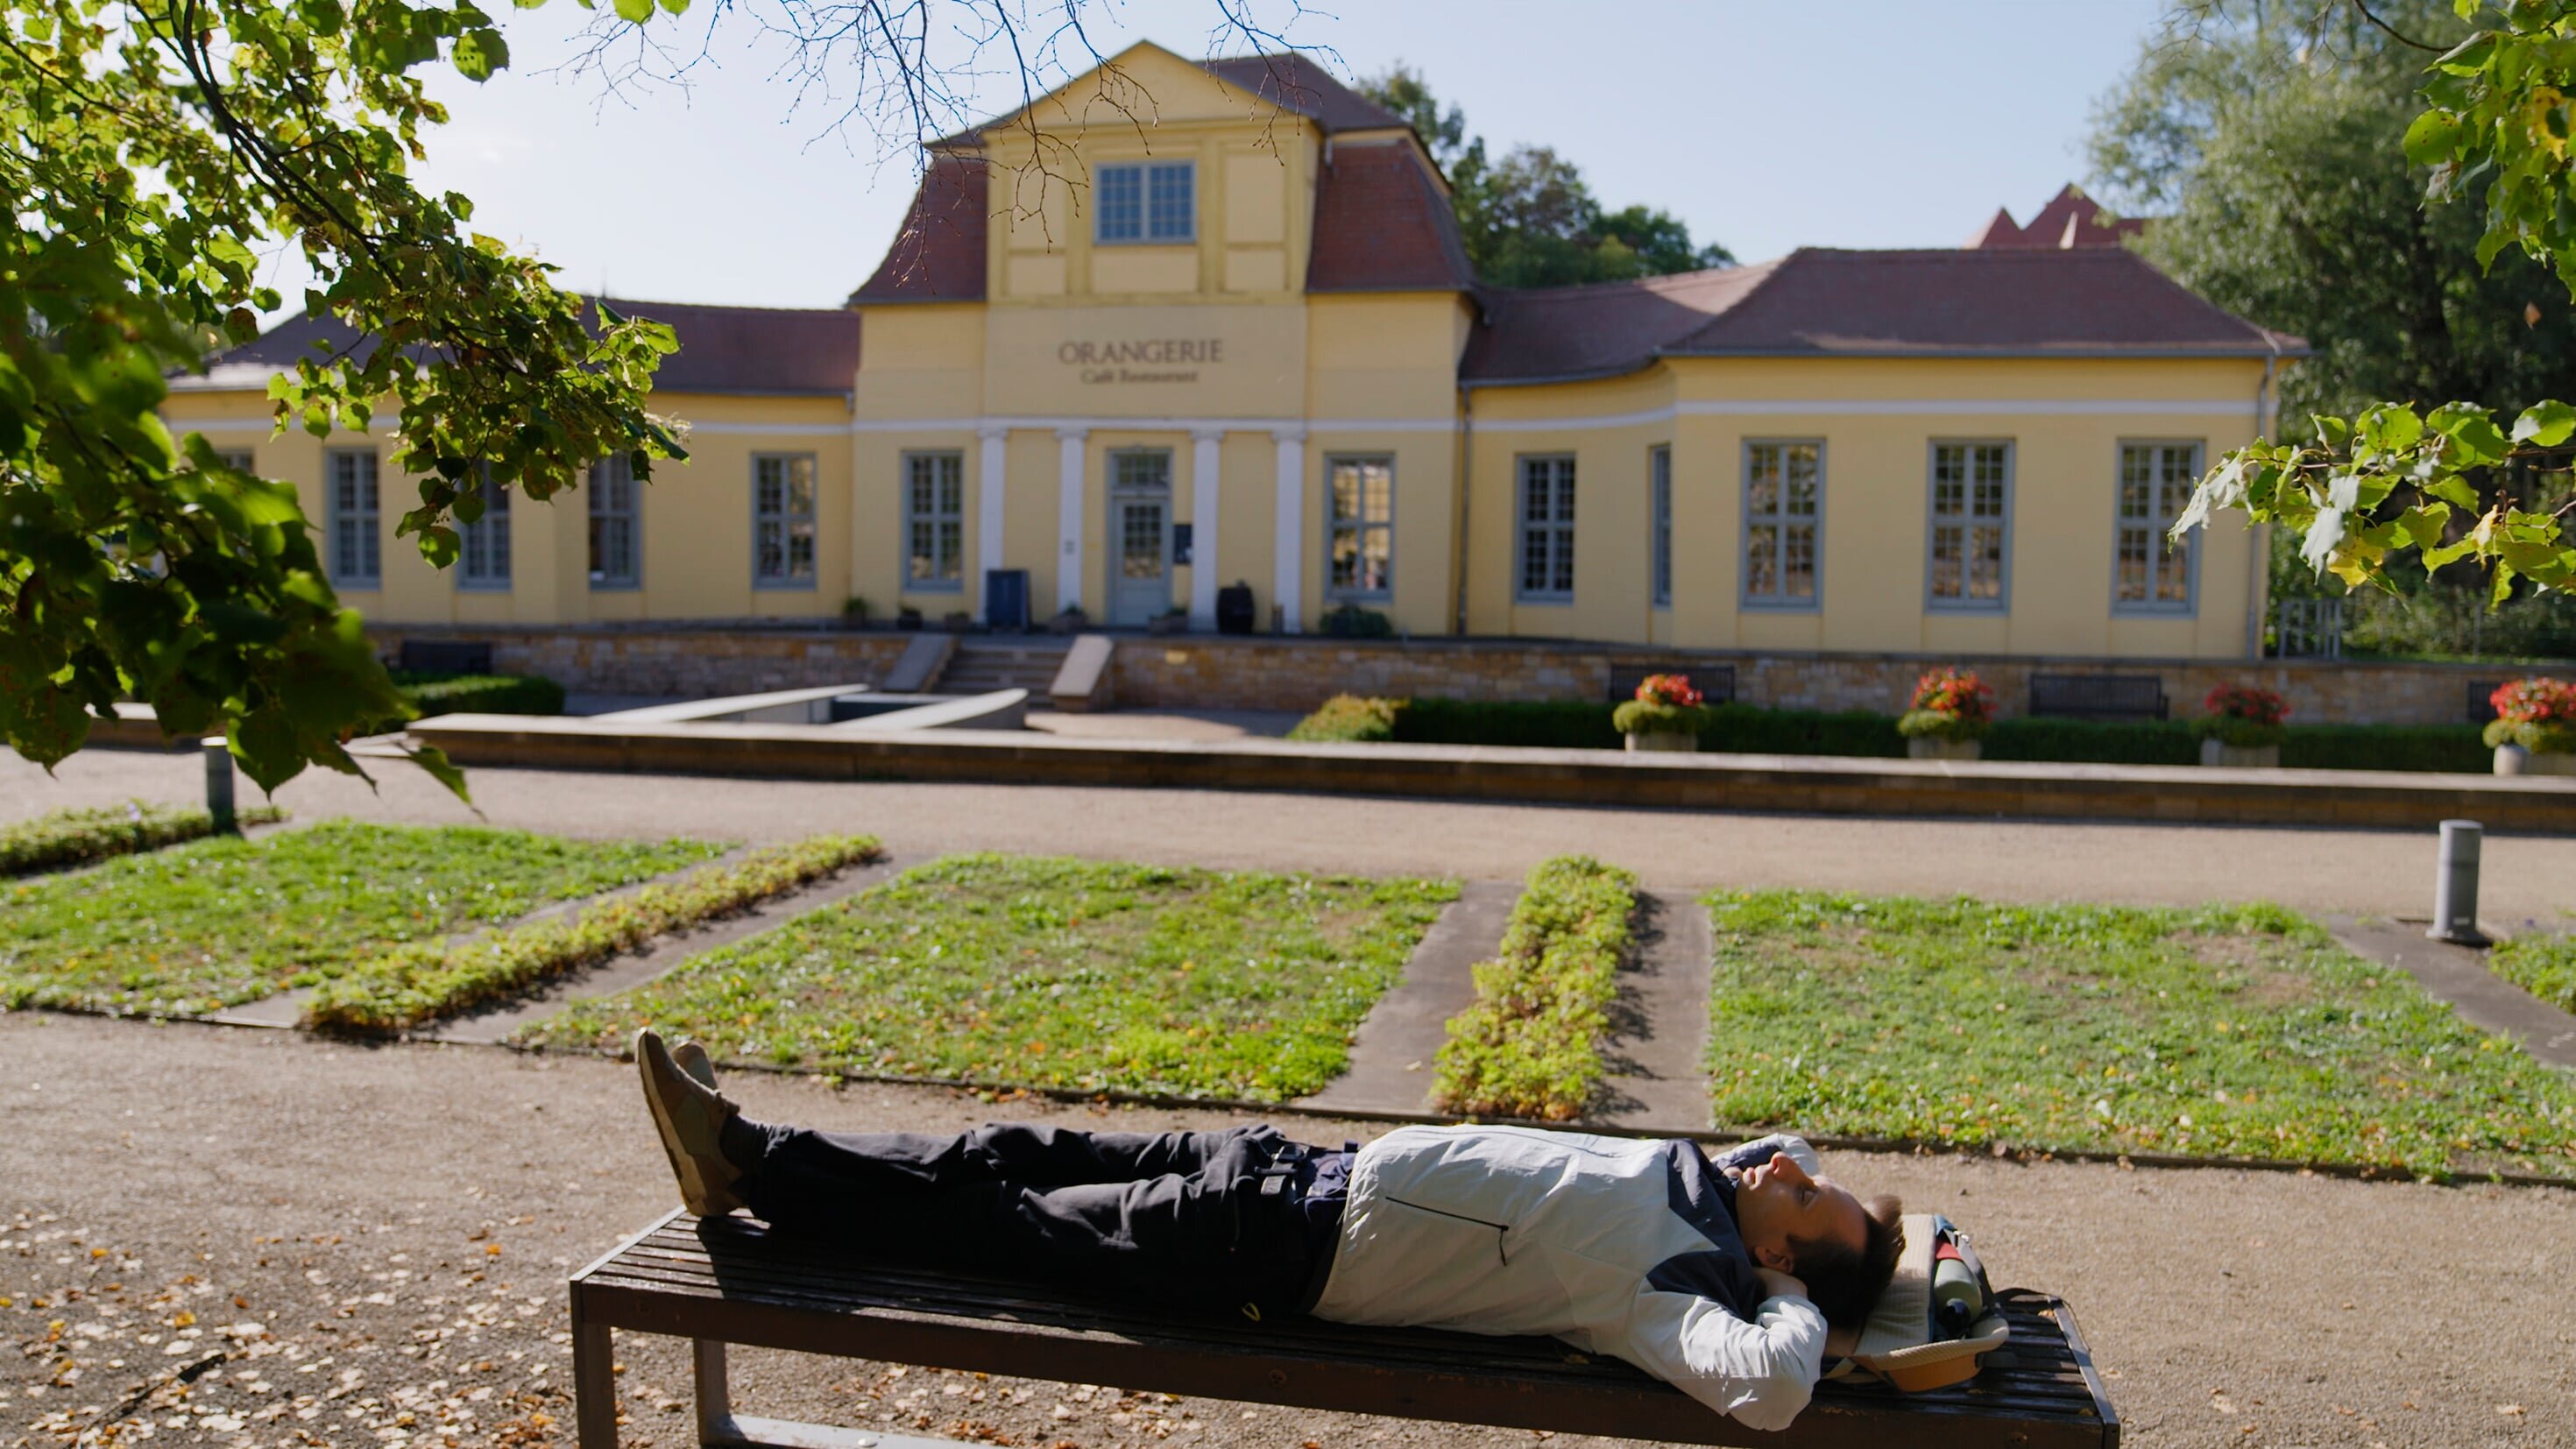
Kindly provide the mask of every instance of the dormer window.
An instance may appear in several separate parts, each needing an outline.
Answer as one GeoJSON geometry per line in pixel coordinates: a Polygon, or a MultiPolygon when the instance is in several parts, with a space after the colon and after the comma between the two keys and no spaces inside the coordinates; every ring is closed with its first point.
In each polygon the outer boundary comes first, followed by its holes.
{"type": "Polygon", "coordinates": [[[1097,240],[1103,243],[1185,243],[1194,240],[1194,164],[1189,162],[1108,164],[1097,168],[1097,240]]]}

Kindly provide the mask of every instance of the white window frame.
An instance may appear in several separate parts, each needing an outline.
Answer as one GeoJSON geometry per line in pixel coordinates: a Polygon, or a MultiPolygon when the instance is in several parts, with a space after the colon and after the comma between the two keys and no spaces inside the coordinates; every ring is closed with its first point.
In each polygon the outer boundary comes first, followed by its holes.
{"type": "Polygon", "coordinates": [[[325,498],[330,527],[329,569],[333,586],[362,591],[382,588],[381,486],[379,454],[373,448],[332,448],[325,451],[325,498]],[[349,555],[353,546],[360,557],[352,559],[349,555]]]}
{"type": "Polygon", "coordinates": [[[1194,161],[1141,160],[1100,164],[1095,170],[1095,244],[1112,246],[1189,244],[1195,242],[1198,193],[1194,161]],[[1113,218],[1110,196],[1113,185],[1123,185],[1132,175],[1134,191],[1134,232],[1112,231],[1127,220],[1123,212],[1113,218]],[[1180,200],[1180,231],[1165,229],[1156,202],[1169,196],[1163,188],[1176,181],[1185,191],[1180,200]]]}
{"type": "Polygon", "coordinates": [[[964,453],[952,450],[908,450],[899,455],[902,473],[901,524],[903,587],[905,592],[956,593],[964,590],[964,453]],[[923,574],[925,536],[929,542],[929,574],[923,574]],[[929,507],[924,509],[921,493],[926,483],[930,491],[929,507]],[[948,568],[944,575],[939,571],[943,554],[948,568]]]}
{"type": "Polygon", "coordinates": [[[1742,447],[1740,501],[1743,520],[1739,583],[1740,608],[1753,612],[1814,613],[1822,610],[1825,593],[1824,566],[1828,461],[1826,440],[1815,437],[1747,438],[1742,447]],[[1813,448],[1815,457],[1813,512],[1797,514],[1788,509],[1787,448],[1813,448]],[[1786,592],[1789,529],[1802,527],[1811,531],[1811,593],[1803,598],[1786,592]],[[1756,453],[1765,449],[1780,449],[1780,486],[1772,510],[1756,512],[1753,493],[1756,453]],[[1772,574],[1776,588],[1761,594],[1754,589],[1754,530],[1771,526],[1775,552],[1772,574]]]}
{"type": "Polygon", "coordinates": [[[1393,578],[1394,514],[1396,507],[1396,458],[1385,451],[1327,454],[1324,460],[1323,490],[1326,519],[1326,593],[1329,600],[1351,602],[1383,602],[1391,599],[1393,578]],[[1355,576],[1365,578],[1371,535],[1381,539],[1378,555],[1384,579],[1378,587],[1337,582],[1343,538],[1352,539],[1355,576]],[[1380,468],[1384,475],[1384,510],[1374,517],[1369,510],[1367,469],[1380,468]],[[1344,468],[1356,470],[1355,489],[1359,512],[1355,515],[1344,514],[1338,481],[1344,468]]]}
{"type": "Polygon", "coordinates": [[[2009,613],[2017,451],[2014,439],[1983,437],[1933,439],[1927,446],[1924,600],[1927,612],[1975,614],[2009,613]],[[1993,526],[1999,531],[1995,597],[1981,600],[1970,593],[1969,543],[1975,529],[1993,526]],[[1977,512],[1976,453],[1986,448],[2001,451],[2000,514],[1989,516],[1977,512]],[[1943,530],[1956,530],[1959,534],[1961,592],[1953,597],[1938,594],[1936,562],[1943,530]],[[1960,508],[1945,512],[1941,498],[1942,453],[1946,450],[1959,450],[1962,464],[1960,508]]]}
{"type": "Polygon", "coordinates": [[[643,555],[641,547],[641,487],[633,477],[630,457],[619,455],[594,461],[589,472],[587,555],[589,586],[593,592],[618,592],[640,590],[643,555]],[[601,568],[603,530],[622,526],[625,533],[627,568],[623,573],[611,573],[601,568]]]}
{"type": "Polygon", "coordinates": [[[1650,605],[1658,609],[1670,609],[1672,600],[1672,445],[1660,443],[1648,450],[1650,605]]]}
{"type": "Polygon", "coordinates": [[[454,579],[459,591],[505,593],[512,588],[511,489],[492,483],[487,467],[478,468],[473,489],[483,500],[483,512],[471,523],[458,520],[459,550],[454,579]]]}
{"type": "Polygon", "coordinates": [[[2186,506],[2205,457],[2205,438],[2120,438],[2115,451],[2110,599],[2111,614],[2122,617],[2196,618],[2199,563],[2198,531],[2174,549],[2166,540],[2175,519],[2186,506]],[[2127,470],[2130,454],[2138,449],[2156,454],[2149,479],[2149,512],[2142,521],[2127,510],[2127,470]],[[2146,599],[2123,599],[2121,570],[2125,548],[2136,535],[2142,535],[2147,569],[2146,599]],[[2163,461],[2165,450],[2185,450],[2180,497],[2168,499],[2174,507],[2158,509],[2152,469],[2163,461]],[[2177,556],[2182,575],[2183,597],[2180,601],[2156,600],[2156,578],[2168,556],[2177,556]]]}
{"type": "Polygon", "coordinates": [[[1545,453],[1515,455],[1515,547],[1512,561],[1515,603],[1548,605],[1572,603],[1575,586],[1575,541],[1578,471],[1575,453],[1545,453]],[[1530,588],[1531,544],[1538,536],[1544,536],[1546,586],[1530,588]],[[1532,519],[1530,507],[1534,482],[1547,491],[1546,518],[1532,519]]]}
{"type": "Polygon", "coordinates": [[[752,455],[750,502],[752,511],[751,568],[755,590],[810,591],[818,587],[819,561],[819,529],[817,525],[819,480],[816,454],[808,452],[760,452],[752,455]],[[763,569],[763,548],[768,530],[775,529],[781,569],[773,573],[763,569]],[[797,508],[794,489],[796,469],[801,464],[804,472],[805,492],[803,508],[797,508]],[[778,506],[767,506],[763,493],[774,469],[778,506]],[[799,572],[797,543],[803,543],[803,568],[799,572]]]}

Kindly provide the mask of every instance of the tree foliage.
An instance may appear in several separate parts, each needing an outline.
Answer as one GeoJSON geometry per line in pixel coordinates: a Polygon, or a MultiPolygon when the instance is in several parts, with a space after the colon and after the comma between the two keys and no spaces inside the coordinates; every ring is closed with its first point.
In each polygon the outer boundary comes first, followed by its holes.
{"type": "MultiPolygon", "coordinates": [[[[2433,570],[2458,561],[2486,571],[2488,599],[2501,604],[2521,581],[2564,591],[2576,582],[2576,552],[2564,530],[2572,509],[2567,463],[2576,407],[2544,396],[2518,408],[2481,400],[2417,396],[2315,415],[2308,442],[2263,441],[2225,456],[2202,480],[2173,534],[2178,539],[2228,507],[2296,533],[2303,561],[2354,586],[2389,587],[2400,564],[2433,570]]],[[[2576,296],[2576,99],[2576,0],[2456,0],[2449,16],[2370,0],[2348,0],[2313,11],[2311,35],[2322,39],[2368,26],[2415,56],[2417,102],[2396,146],[2423,178],[2425,204],[2435,213],[2464,208],[2481,224],[2473,259],[2490,275],[2517,253],[2549,269],[2576,296]]],[[[2275,188],[2267,203],[2295,211],[2297,195],[2275,188]]],[[[2252,73],[2245,84],[2276,89],[2277,78],[2252,73]]],[[[2368,301],[2404,306],[2408,298],[2365,296],[2368,301]]],[[[2429,231],[2451,223],[2437,214],[2422,222],[2429,231]]]]}
{"type": "Polygon", "coordinates": [[[1359,83],[1360,92],[1408,119],[1447,178],[1464,248],[1480,280],[1496,286],[1541,287],[1626,279],[1727,265],[1735,258],[1721,244],[1694,244],[1685,223],[1668,212],[1640,204],[1605,212],[1575,164],[1547,146],[1517,146],[1496,160],[1481,136],[1470,136],[1461,107],[1441,104],[1420,73],[1400,63],[1384,74],[1359,83]]]}
{"type": "MultiPolygon", "coordinates": [[[[308,357],[270,387],[280,424],[366,429],[382,403],[395,408],[396,464],[422,481],[399,530],[442,565],[480,500],[458,491],[478,470],[536,500],[567,487],[594,458],[624,453],[640,475],[680,446],[643,404],[656,361],[674,345],[668,328],[603,313],[594,326],[541,265],[471,231],[467,198],[423,193],[411,177],[424,129],[445,119],[419,74],[441,61],[478,81],[508,62],[498,29],[470,0],[0,0],[0,171],[13,202],[0,234],[0,741],[48,765],[82,745],[89,713],[141,698],[176,735],[223,731],[247,774],[270,789],[314,763],[362,774],[343,742],[355,722],[409,715],[350,611],[335,596],[292,487],[229,468],[200,435],[173,438],[156,417],[172,376],[201,369],[211,352],[255,335],[257,314],[283,304],[256,276],[259,246],[298,246],[315,277],[305,307],[341,319],[374,344],[308,357]]],[[[431,751],[417,757],[462,792],[461,778],[431,751]]]]}

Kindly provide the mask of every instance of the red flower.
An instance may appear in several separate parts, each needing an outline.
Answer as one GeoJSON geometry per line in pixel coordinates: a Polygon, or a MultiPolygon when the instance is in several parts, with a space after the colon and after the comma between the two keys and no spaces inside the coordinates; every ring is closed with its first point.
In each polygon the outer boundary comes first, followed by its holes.
{"type": "Polygon", "coordinates": [[[1973,672],[1947,668],[1928,672],[1920,677],[1910,709],[1983,722],[1992,716],[1993,690],[1973,672]]]}
{"type": "Polygon", "coordinates": [[[2511,681],[2501,685],[2491,694],[2490,701],[2499,718],[2513,724],[2557,724],[2576,725],[2576,684],[2551,678],[2534,676],[2511,681]]]}
{"type": "Polygon", "coordinates": [[[2213,716],[2241,719],[2261,726],[2277,726],[2285,721],[2290,711],[2283,697],[2275,692],[2257,687],[2222,684],[2210,690],[2204,701],[2205,712],[2213,716]]]}
{"type": "Polygon", "coordinates": [[[1704,696],[1691,685],[1687,675],[1648,675],[1637,687],[1634,697],[1638,701],[1670,707],[1688,707],[1702,705],[1704,696]]]}

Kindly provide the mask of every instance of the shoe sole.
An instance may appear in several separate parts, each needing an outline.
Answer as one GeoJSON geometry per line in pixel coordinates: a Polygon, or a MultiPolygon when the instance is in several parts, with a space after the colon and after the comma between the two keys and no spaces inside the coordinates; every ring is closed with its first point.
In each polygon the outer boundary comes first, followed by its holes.
{"type": "MultiPolygon", "coordinates": [[[[644,1076],[644,1096],[681,1192],[684,1206],[700,1217],[723,1216],[744,1204],[729,1188],[717,1188],[707,1182],[699,1169],[696,1156],[686,1149],[661,1094],[654,1088],[647,1050],[640,1034],[635,1051],[644,1076]]],[[[667,1048],[662,1049],[666,1061],[671,1058],[667,1048]]]]}

